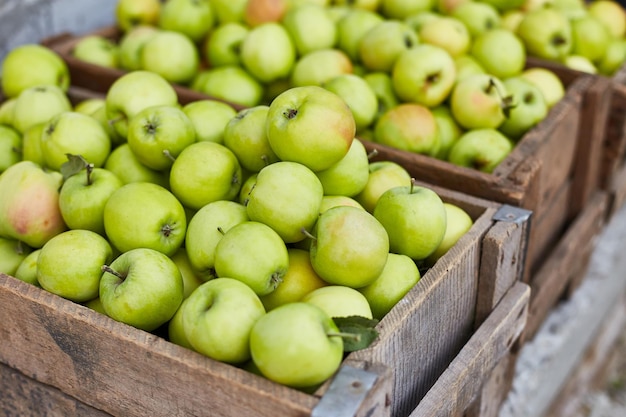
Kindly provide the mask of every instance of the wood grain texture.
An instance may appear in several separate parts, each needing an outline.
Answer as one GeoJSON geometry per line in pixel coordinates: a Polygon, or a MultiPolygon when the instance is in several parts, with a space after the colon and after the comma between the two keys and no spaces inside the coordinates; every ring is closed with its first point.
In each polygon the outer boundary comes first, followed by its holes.
{"type": "Polygon", "coordinates": [[[512,387],[515,371],[517,356],[516,352],[509,351],[497,364],[482,387],[480,394],[471,404],[464,413],[464,417],[497,417],[501,408],[509,393],[512,387]]]}

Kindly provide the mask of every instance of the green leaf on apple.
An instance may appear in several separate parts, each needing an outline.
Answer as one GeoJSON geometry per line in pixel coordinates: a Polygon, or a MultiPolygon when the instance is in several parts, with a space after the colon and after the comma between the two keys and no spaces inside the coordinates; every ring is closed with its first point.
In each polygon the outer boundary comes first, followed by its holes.
{"type": "Polygon", "coordinates": [[[344,352],[351,352],[364,349],[371,345],[378,336],[378,332],[375,327],[379,320],[358,316],[350,316],[348,317],[333,317],[332,319],[337,326],[343,339],[344,352]]]}
{"type": "Polygon", "coordinates": [[[85,159],[80,155],[66,154],[68,161],[61,165],[60,170],[64,180],[78,173],[84,169],[90,170],[89,168],[93,169],[93,164],[91,164],[85,159]]]}

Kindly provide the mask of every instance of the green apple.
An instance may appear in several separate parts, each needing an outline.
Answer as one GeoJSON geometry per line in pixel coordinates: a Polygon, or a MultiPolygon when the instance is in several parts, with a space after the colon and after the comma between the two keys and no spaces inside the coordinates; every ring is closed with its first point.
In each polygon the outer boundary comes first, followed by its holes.
{"type": "Polygon", "coordinates": [[[626,61],[626,40],[618,38],[615,38],[610,41],[604,56],[598,60],[597,65],[598,72],[603,75],[610,76],[614,75],[622,66],[626,61]]]}
{"type": "Polygon", "coordinates": [[[40,287],[37,277],[37,263],[40,252],[41,254],[41,249],[37,249],[30,252],[22,261],[18,266],[13,276],[20,280],[36,286],[40,287]]]}
{"type": "Polygon", "coordinates": [[[364,35],[371,29],[385,20],[382,15],[374,11],[357,8],[349,8],[347,13],[337,21],[337,42],[336,47],[344,52],[352,62],[357,62],[359,58],[359,45],[364,35]]]}
{"type": "Polygon", "coordinates": [[[428,44],[422,44],[402,52],[394,63],[391,74],[394,90],[400,101],[416,103],[429,107],[433,107],[442,103],[449,95],[454,85],[456,77],[456,67],[452,56],[443,48],[428,44]]]}
{"type": "Polygon", "coordinates": [[[318,275],[325,281],[331,284],[340,285],[356,288],[371,284],[380,274],[386,262],[389,251],[389,238],[382,224],[371,214],[359,208],[348,206],[338,206],[329,209],[320,214],[314,229],[314,238],[311,243],[310,252],[312,266],[318,275]]]}
{"type": "Polygon", "coordinates": [[[527,12],[518,27],[516,33],[524,44],[528,55],[550,60],[561,60],[571,52],[573,46],[571,25],[569,20],[560,10],[552,8],[541,8],[527,12]]]}
{"type": "Polygon", "coordinates": [[[87,115],[91,115],[99,109],[106,105],[106,100],[102,97],[90,97],[92,98],[87,98],[78,102],[78,103],[74,104],[73,111],[79,113],[87,115]]]}
{"type": "Polygon", "coordinates": [[[2,62],[0,73],[2,74],[1,84],[3,94],[8,98],[13,98],[19,96],[21,92],[29,88],[45,85],[53,85],[59,87],[62,91],[67,92],[70,82],[69,68],[65,62],[57,53],[50,49],[38,44],[23,44],[12,49],[7,53],[2,62]]]}
{"type": "Polygon", "coordinates": [[[267,137],[266,126],[266,121],[269,110],[269,106],[265,105],[260,105],[239,111],[226,125],[223,131],[224,145],[233,152],[242,167],[251,172],[257,172],[266,166],[279,160],[270,145],[267,137]]]}
{"type": "Polygon", "coordinates": [[[587,13],[586,15],[571,20],[572,48],[569,55],[577,55],[585,57],[593,63],[599,61],[605,54],[608,46],[612,38],[611,33],[602,21],[598,19],[591,14],[587,13]]]}
{"type": "Polygon", "coordinates": [[[508,155],[511,151],[513,147],[512,141],[496,129],[486,128],[482,129],[473,129],[468,131],[461,136],[450,150],[448,160],[452,163],[459,166],[468,167],[484,172],[491,173],[508,155]]]}
{"type": "Polygon", "coordinates": [[[126,139],[120,136],[115,127],[110,124],[106,112],[106,100],[103,98],[95,98],[87,100],[89,102],[89,106],[83,107],[81,111],[81,106],[77,107],[76,106],[74,111],[83,112],[87,115],[90,116],[99,122],[106,132],[111,142],[112,147],[116,147],[126,141],[126,139]]]}
{"type": "Polygon", "coordinates": [[[115,20],[117,25],[123,32],[127,32],[134,27],[140,25],[156,25],[161,11],[161,0],[119,0],[116,5],[115,12],[115,20]]]}
{"type": "Polygon", "coordinates": [[[322,383],[335,373],[343,360],[343,340],[339,334],[339,330],[331,318],[316,306],[302,302],[291,302],[273,309],[257,320],[250,333],[250,349],[253,362],[263,376],[278,383],[293,387],[309,387],[322,383]]]}
{"type": "Polygon", "coordinates": [[[446,230],[443,238],[440,244],[434,252],[425,260],[428,265],[433,265],[459,241],[459,239],[469,231],[473,224],[473,220],[466,211],[459,206],[451,203],[444,202],[444,206],[446,211],[446,230]]]}
{"type": "Polygon", "coordinates": [[[602,22],[614,38],[623,38],[626,33],[626,15],[623,6],[618,2],[610,0],[597,0],[589,3],[587,6],[588,13],[602,22]]]}
{"type": "Polygon", "coordinates": [[[262,84],[243,68],[238,65],[224,65],[206,70],[202,82],[198,87],[199,91],[215,98],[247,107],[252,107],[258,105],[261,101],[263,94],[263,88],[262,84]]]}
{"type": "Polygon", "coordinates": [[[365,210],[363,206],[354,199],[354,198],[343,195],[325,195],[322,200],[320,207],[320,214],[333,207],[344,205],[352,206],[361,209],[365,210]]]}
{"type": "Polygon", "coordinates": [[[8,126],[13,127],[14,115],[14,110],[17,99],[16,97],[10,98],[5,97],[4,101],[0,102],[0,124],[8,126]]]}
{"type": "Polygon", "coordinates": [[[293,87],[308,86],[314,85],[319,86],[325,82],[339,75],[353,73],[353,64],[347,54],[339,49],[329,48],[327,49],[320,49],[312,51],[301,57],[295,63],[290,78],[290,82],[293,87]]]}
{"type": "Polygon", "coordinates": [[[223,143],[223,135],[225,127],[231,119],[236,116],[237,112],[233,107],[226,103],[214,100],[201,100],[193,101],[183,106],[182,110],[185,113],[192,123],[196,132],[196,141],[207,141],[219,143],[223,143]]]}
{"type": "Polygon", "coordinates": [[[320,49],[327,49],[335,47],[337,40],[337,26],[333,20],[327,8],[319,4],[306,2],[289,8],[282,20],[282,23],[288,32],[293,41],[294,45],[299,56],[303,56],[312,51],[320,49]]]}
{"type": "Polygon", "coordinates": [[[218,23],[235,22],[243,22],[245,11],[247,4],[247,0],[211,0],[211,4],[218,23]]]}
{"type": "Polygon", "coordinates": [[[186,207],[197,210],[209,203],[220,200],[232,200],[237,197],[242,183],[242,170],[236,155],[227,147],[219,143],[203,141],[195,143],[186,147],[175,160],[170,171],[170,189],[179,201],[186,207]]]}
{"type": "Polygon", "coordinates": [[[432,20],[439,19],[443,15],[435,10],[428,11],[421,11],[410,15],[401,20],[409,25],[417,34],[423,25],[432,20]]]}
{"type": "Polygon", "coordinates": [[[280,79],[286,78],[290,75],[296,59],[296,52],[295,47],[286,28],[277,22],[268,22],[255,27],[251,28],[241,43],[240,52],[241,62],[243,66],[250,74],[263,83],[266,83],[280,79]]]}
{"type": "Polygon", "coordinates": [[[0,233],[0,237],[9,238],[19,240],[34,249],[42,247],[48,240],[67,229],[58,206],[59,191],[63,178],[59,172],[43,170],[41,166],[31,161],[22,161],[13,165],[0,174],[0,233]]]}
{"type": "Polygon", "coordinates": [[[42,247],[37,262],[37,279],[43,289],[76,302],[84,302],[98,297],[100,281],[102,275],[101,266],[112,261],[113,253],[112,248],[106,239],[97,233],[86,230],[68,230],[53,237],[42,247]]]}
{"type": "Polygon", "coordinates": [[[76,173],[64,181],[59,194],[59,207],[66,225],[71,229],[82,229],[92,231],[104,236],[104,207],[109,197],[124,184],[114,173],[103,168],[94,168],[90,165],[82,172],[76,173]]]}
{"type": "Polygon", "coordinates": [[[375,207],[373,215],[384,227],[389,237],[390,252],[405,255],[416,261],[423,260],[433,253],[442,241],[446,228],[446,214],[443,202],[437,193],[429,188],[413,184],[408,187],[394,187],[384,192],[380,197],[375,207]]]}
{"type": "Polygon", "coordinates": [[[242,22],[226,22],[216,26],[207,34],[207,38],[202,45],[201,54],[212,67],[216,67],[226,65],[241,65],[241,60],[239,52],[243,40],[248,33],[250,28],[242,22]]]}
{"type": "Polygon", "coordinates": [[[287,243],[297,242],[307,238],[306,233],[310,232],[318,217],[322,197],[324,193],[322,184],[314,172],[305,166],[296,162],[280,161],[267,166],[258,172],[255,184],[249,193],[246,207],[248,216],[251,220],[263,223],[269,226],[287,243]]]}
{"type": "Polygon", "coordinates": [[[72,111],[67,111],[51,118],[44,127],[41,138],[41,147],[46,167],[58,171],[67,160],[67,154],[80,155],[96,167],[102,167],[111,151],[111,142],[107,133],[100,123],[91,116],[72,111]]]}
{"type": "Polygon", "coordinates": [[[525,69],[520,76],[534,84],[541,91],[548,106],[548,108],[551,108],[565,96],[565,87],[563,82],[555,72],[546,68],[538,67],[533,67],[525,69]]]}
{"type": "Polygon", "coordinates": [[[183,281],[183,298],[188,298],[191,293],[205,281],[201,276],[199,272],[195,270],[191,264],[186,247],[181,247],[172,255],[170,257],[177,266],[181,274],[183,281]]]}
{"type": "Polygon", "coordinates": [[[353,198],[370,213],[372,213],[379,198],[385,191],[396,186],[411,186],[411,176],[405,168],[396,162],[382,160],[384,161],[375,161],[369,163],[369,173],[368,181],[364,189],[353,198]]]}
{"type": "Polygon", "coordinates": [[[315,173],[322,184],[324,195],[329,195],[353,197],[363,190],[368,181],[369,175],[369,161],[367,151],[363,143],[358,140],[354,140],[346,156],[334,165],[327,169],[315,173]]]}
{"type": "Polygon", "coordinates": [[[378,105],[378,109],[376,117],[373,123],[375,125],[377,119],[388,110],[400,104],[393,88],[393,84],[391,78],[390,73],[386,72],[379,71],[375,72],[369,72],[361,77],[369,84],[377,98],[378,105]]]}
{"type": "Polygon", "coordinates": [[[498,78],[503,79],[519,75],[523,71],[526,61],[526,53],[524,44],[519,37],[509,30],[502,28],[496,28],[484,32],[474,38],[471,49],[471,54],[488,73],[498,78]]]}
{"type": "Polygon", "coordinates": [[[174,161],[184,149],[196,141],[196,135],[194,126],[189,118],[180,107],[173,105],[150,106],[135,115],[128,121],[128,129],[127,142],[134,154],[141,163],[154,170],[164,170],[172,167],[174,161]]]}
{"type": "Polygon", "coordinates": [[[479,0],[480,2],[491,5],[501,12],[504,12],[508,10],[517,9],[523,6],[526,0],[479,0]]]}
{"type": "Polygon", "coordinates": [[[279,306],[292,302],[300,301],[304,296],[314,290],[329,285],[320,278],[314,270],[311,264],[309,252],[306,250],[288,247],[289,265],[281,283],[274,291],[259,298],[268,312],[279,306]]]}
{"type": "Polygon", "coordinates": [[[109,123],[113,124],[118,133],[125,139],[128,134],[128,123],[131,118],[143,110],[151,106],[166,105],[176,106],[178,103],[178,96],[172,85],[161,76],[152,72],[140,70],[141,71],[133,71],[123,75],[115,81],[113,83],[108,90],[106,96],[106,112],[109,123]]]}
{"type": "Polygon", "coordinates": [[[116,190],[108,199],[104,209],[104,224],[106,235],[113,246],[121,252],[125,252],[137,248],[148,248],[159,251],[169,256],[175,253],[182,245],[186,232],[186,217],[184,208],[174,195],[166,189],[153,183],[141,182],[137,182],[124,185],[116,190]]]}
{"type": "Polygon", "coordinates": [[[73,57],[85,62],[109,68],[117,68],[120,66],[119,61],[119,49],[118,44],[111,39],[100,35],[88,35],[83,37],[79,38],[71,52],[73,57]]]}
{"type": "Polygon", "coordinates": [[[46,122],[43,122],[30,127],[22,135],[22,160],[31,161],[41,166],[45,165],[45,162],[41,145],[41,139],[46,122]]]}
{"type": "Polygon", "coordinates": [[[414,0],[410,1],[402,0],[381,0],[379,8],[381,13],[388,19],[403,19],[414,14],[425,11],[433,10],[437,0],[414,0]]]}
{"type": "Polygon", "coordinates": [[[468,76],[478,74],[484,74],[487,72],[484,67],[480,64],[478,60],[471,55],[466,54],[456,58],[454,61],[455,62],[456,76],[456,82],[460,81],[468,76]]]}
{"type": "Polygon", "coordinates": [[[123,34],[118,42],[119,60],[119,64],[120,68],[130,71],[141,70],[141,50],[146,42],[154,35],[158,32],[159,29],[153,26],[147,25],[138,25],[131,28],[123,34]]]}
{"type": "Polygon", "coordinates": [[[16,272],[20,265],[32,251],[32,249],[26,245],[22,244],[22,242],[14,239],[0,237],[0,273],[2,273],[13,276],[16,272]]]}
{"type": "Polygon", "coordinates": [[[581,55],[571,54],[563,58],[562,62],[566,67],[574,70],[583,72],[591,74],[597,74],[598,70],[594,63],[586,57],[581,55]]]}
{"type": "MultiPolygon", "coordinates": [[[[187,303],[188,297],[185,297],[176,311],[172,318],[168,321],[167,326],[167,337],[170,342],[188,349],[193,350],[193,348],[187,338],[184,331],[183,316],[183,312],[187,303]]],[[[104,315],[106,313],[103,311],[104,315]]]]}
{"type": "Polygon", "coordinates": [[[267,134],[270,145],[280,160],[300,163],[315,171],[324,170],[341,160],[348,152],[356,132],[356,123],[350,109],[341,97],[319,86],[306,86],[289,89],[277,96],[271,104],[267,117],[267,134]]]}
{"type": "Polygon", "coordinates": [[[506,118],[511,106],[511,99],[502,81],[497,77],[487,74],[476,74],[465,78],[456,83],[451,93],[449,102],[452,113],[459,125],[466,129],[496,128],[502,124],[506,118]]]}
{"type": "Polygon", "coordinates": [[[22,135],[13,128],[9,126],[0,124],[0,174],[9,167],[22,160],[22,135]]]}
{"type": "Polygon", "coordinates": [[[286,245],[280,236],[270,227],[262,223],[254,221],[246,221],[235,225],[225,232],[217,244],[215,250],[215,262],[214,267],[218,277],[234,278],[246,284],[259,296],[267,295],[276,289],[281,283],[289,265],[289,259],[286,245]]]}
{"type": "Polygon", "coordinates": [[[437,151],[439,147],[439,133],[437,124],[434,116],[431,110],[427,107],[419,104],[409,103],[403,103],[392,108],[379,117],[375,125],[374,136],[376,142],[385,145],[411,152],[429,155],[434,155],[437,151]]]}
{"type": "Polygon", "coordinates": [[[149,168],[139,161],[127,143],[123,143],[112,150],[104,165],[105,169],[114,173],[124,184],[136,182],[147,182],[156,184],[166,188],[169,187],[169,173],[166,171],[157,171],[149,168]]]}
{"type": "Polygon", "coordinates": [[[156,250],[142,247],[124,252],[109,265],[102,265],[103,273],[100,280],[99,291],[102,306],[107,315],[115,320],[146,331],[153,331],[170,320],[174,315],[182,303],[184,291],[182,278],[179,270],[175,263],[166,255],[156,250]]]}
{"type": "Polygon", "coordinates": [[[464,23],[460,19],[450,16],[444,16],[428,21],[422,25],[418,33],[420,42],[437,46],[443,48],[454,58],[468,53],[472,43],[472,36],[464,23]]]}
{"type": "Polygon", "coordinates": [[[237,201],[245,206],[248,203],[250,191],[254,188],[258,174],[256,171],[247,177],[244,181],[240,190],[239,195],[237,201]]]}
{"type": "Polygon", "coordinates": [[[419,43],[416,31],[404,21],[394,20],[384,20],[377,24],[363,35],[359,44],[358,53],[358,57],[363,66],[369,71],[379,71],[389,73],[399,55],[404,51],[413,47],[419,43]]]}
{"type": "Polygon", "coordinates": [[[46,123],[52,118],[64,112],[71,111],[72,106],[66,94],[60,87],[53,85],[39,85],[41,86],[31,87],[26,89],[20,93],[16,100],[13,111],[13,127],[22,134],[31,127],[40,123],[46,123]]]}
{"type": "Polygon", "coordinates": [[[210,0],[167,0],[163,2],[157,25],[163,30],[174,31],[184,34],[194,42],[197,43],[203,40],[212,28],[215,22],[215,17],[210,0]]]}
{"type": "Polygon", "coordinates": [[[503,82],[508,92],[512,95],[514,105],[510,111],[509,115],[506,120],[497,128],[510,139],[517,141],[527,132],[546,117],[548,113],[548,107],[545,99],[540,89],[526,79],[519,76],[516,76],[505,79],[503,82]]]}
{"type": "Polygon", "coordinates": [[[160,30],[148,39],[143,46],[140,52],[140,65],[142,69],[159,74],[166,80],[173,83],[184,84],[190,83],[199,69],[199,52],[192,40],[183,34],[177,31],[165,30],[160,30]]]}
{"type": "Polygon", "coordinates": [[[501,25],[501,15],[496,8],[489,4],[483,2],[473,1],[467,1],[459,5],[451,12],[451,16],[461,21],[467,28],[472,38],[476,37],[481,33],[497,28],[501,25]]]}
{"type": "Polygon", "coordinates": [[[204,283],[193,292],[185,303],[182,312],[182,326],[186,339],[194,350],[213,359],[229,363],[241,363],[250,359],[250,333],[254,324],[265,314],[265,309],[258,296],[249,286],[240,281],[230,278],[217,278],[204,283]]]}
{"type": "Polygon", "coordinates": [[[448,105],[440,105],[431,110],[436,122],[439,135],[439,145],[436,152],[433,156],[442,160],[447,160],[449,151],[453,145],[458,139],[464,131],[454,118],[448,105]]]}
{"type": "Polygon", "coordinates": [[[380,320],[420,281],[421,275],[415,261],[406,255],[390,253],[387,261],[383,270],[377,279],[369,285],[358,289],[368,302],[374,318],[380,320]]]}
{"type": "Polygon", "coordinates": [[[344,100],[352,112],[356,125],[357,132],[365,129],[373,123],[378,111],[378,101],[375,93],[368,83],[360,76],[353,74],[342,74],[330,79],[321,85],[323,88],[336,94],[344,100]]]}
{"type": "Polygon", "coordinates": [[[501,19],[500,26],[501,27],[515,33],[518,27],[524,16],[525,12],[520,9],[511,9],[513,10],[508,10],[501,15],[501,19]]]}
{"type": "Polygon", "coordinates": [[[324,311],[329,317],[344,317],[357,316],[369,318],[373,318],[371,309],[367,299],[362,293],[353,288],[341,285],[329,285],[311,291],[304,296],[300,301],[309,303],[315,305],[324,311]]]}
{"type": "Polygon", "coordinates": [[[285,14],[292,4],[290,0],[248,0],[244,13],[243,22],[252,28],[268,22],[281,22],[285,14]]]}

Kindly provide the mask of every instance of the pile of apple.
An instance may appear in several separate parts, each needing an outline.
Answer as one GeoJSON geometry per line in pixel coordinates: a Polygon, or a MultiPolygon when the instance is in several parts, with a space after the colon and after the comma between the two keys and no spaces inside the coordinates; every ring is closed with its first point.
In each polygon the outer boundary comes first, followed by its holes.
{"type": "Polygon", "coordinates": [[[73,103],[68,94],[69,76],[64,62],[54,52],[39,45],[23,45],[11,51],[2,64],[4,100],[0,107],[0,271],[147,332],[163,332],[169,340],[217,360],[254,370],[271,380],[297,388],[316,386],[337,371],[345,352],[363,348],[377,337],[373,327],[419,280],[423,270],[437,261],[472,225],[472,219],[460,207],[444,202],[434,190],[416,183],[404,168],[390,161],[371,162],[363,144],[355,139],[356,123],[351,110],[340,96],[319,86],[292,87],[279,94],[270,105],[260,105],[237,112],[220,101],[203,100],[180,106],[173,85],[156,73],[142,70],[132,71],[119,78],[104,95],[73,103]]]}

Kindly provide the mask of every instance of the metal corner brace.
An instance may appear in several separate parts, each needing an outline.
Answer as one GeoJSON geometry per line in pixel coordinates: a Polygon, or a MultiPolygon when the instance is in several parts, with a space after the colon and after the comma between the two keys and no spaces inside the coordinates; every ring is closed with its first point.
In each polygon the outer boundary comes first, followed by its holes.
{"type": "Polygon", "coordinates": [[[328,389],[321,398],[319,402],[312,411],[311,417],[351,417],[355,416],[364,400],[378,379],[378,375],[372,372],[350,366],[342,366],[333,379],[328,389]]]}

